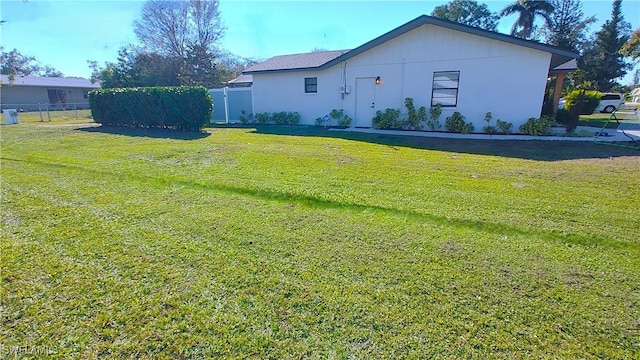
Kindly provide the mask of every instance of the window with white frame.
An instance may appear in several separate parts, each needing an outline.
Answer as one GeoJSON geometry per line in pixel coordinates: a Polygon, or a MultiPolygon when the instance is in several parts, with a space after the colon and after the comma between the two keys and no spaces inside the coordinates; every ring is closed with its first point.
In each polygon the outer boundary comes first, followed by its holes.
{"type": "Polygon", "coordinates": [[[317,77],[310,77],[304,79],[305,91],[305,93],[317,93],[317,77]]]}
{"type": "Polygon", "coordinates": [[[459,85],[460,71],[443,71],[439,72],[434,72],[433,78],[432,93],[431,106],[435,106],[437,104],[441,104],[442,107],[456,107],[457,105],[458,89],[459,85]]]}

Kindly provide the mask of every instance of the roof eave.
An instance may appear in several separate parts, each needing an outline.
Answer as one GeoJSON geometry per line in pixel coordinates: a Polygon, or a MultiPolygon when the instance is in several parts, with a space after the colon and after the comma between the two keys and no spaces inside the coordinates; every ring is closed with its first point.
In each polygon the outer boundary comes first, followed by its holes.
{"type": "Polygon", "coordinates": [[[291,72],[312,71],[321,70],[326,67],[327,62],[321,66],[313,67],[298,68],[282,69],[275,69],[261,70],[247,71],[243,71],[242,74],[249,75],[265,73],[270,73],[291,72]]]}

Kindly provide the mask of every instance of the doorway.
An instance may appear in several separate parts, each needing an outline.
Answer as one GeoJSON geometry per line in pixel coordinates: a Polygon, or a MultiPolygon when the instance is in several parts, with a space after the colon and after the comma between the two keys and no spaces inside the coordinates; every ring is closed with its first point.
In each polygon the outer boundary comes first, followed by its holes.
{"type": "Polygon", "coordinates": [[[372,119],[375,115],[375,94],[376,90],[375,77],[365,77],[363,78],[356,78],[356,102],[355,123],[355,127],[365,127],[370,128],[372,125],[372,119]]]}

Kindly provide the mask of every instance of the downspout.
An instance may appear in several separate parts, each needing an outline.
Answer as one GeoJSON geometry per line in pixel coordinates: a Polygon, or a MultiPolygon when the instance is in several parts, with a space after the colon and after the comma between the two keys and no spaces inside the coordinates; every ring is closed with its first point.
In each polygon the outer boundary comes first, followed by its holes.
{"type": "MultiPolygon", "coordinates": [[[[345,61],[342,62],[343,66],[343,70],[342,79],[343,90],[341,93],[341,100],[344,101],[345,96],[347,87],[346,78],[346,70],[347,62],[345,61]]],[[[341,104],[341,108],[343,108],[343,104],[341,104]]]]}

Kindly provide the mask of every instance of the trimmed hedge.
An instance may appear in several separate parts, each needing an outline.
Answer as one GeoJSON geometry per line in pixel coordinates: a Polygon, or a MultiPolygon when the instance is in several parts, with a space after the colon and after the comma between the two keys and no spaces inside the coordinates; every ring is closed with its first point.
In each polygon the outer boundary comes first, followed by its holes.
{"type": "Polygon", "coordinates": [[[140,88],[121,88],[99,89],[91,91],[88,98],[94,121],[103,125],[112,125],[147,128],[167,128],[185,131],[197,131],[209,123],[213,108],[213,100],[205,87],[142,87],[140,88]]]}

